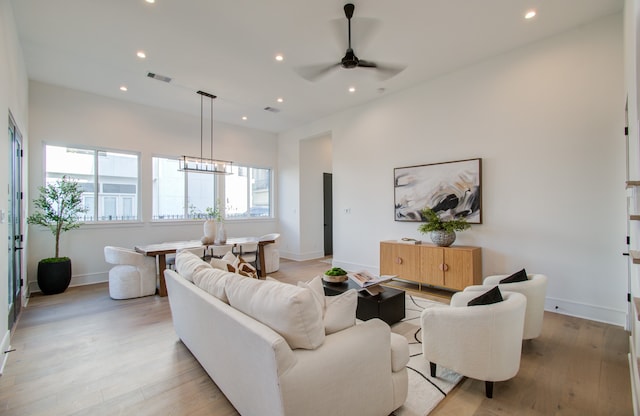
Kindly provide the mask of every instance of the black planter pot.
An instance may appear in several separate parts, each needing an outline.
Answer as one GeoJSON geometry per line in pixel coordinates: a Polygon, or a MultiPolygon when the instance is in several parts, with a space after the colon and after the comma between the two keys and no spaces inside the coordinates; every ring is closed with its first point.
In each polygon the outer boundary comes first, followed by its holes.
{"type": "Polygon", "coordinates": [[[71,279],[71,260],[67,258],[66,259],[54,262],[48,261],[40,261],[38,264],[37,278],[38,284],[41,290],[45,295],[58,294],[64,292],[69,286],[71,279]]]}

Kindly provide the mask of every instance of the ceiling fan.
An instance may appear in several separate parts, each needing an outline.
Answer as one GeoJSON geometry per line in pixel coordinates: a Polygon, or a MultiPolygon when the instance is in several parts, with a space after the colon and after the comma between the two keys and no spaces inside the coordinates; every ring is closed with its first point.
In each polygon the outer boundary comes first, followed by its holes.
{"type": "Polygon", "coordinates": [[[312,65],[298,68],[296,70],[302,77],[310,81],[315,81],[335,69],[342,68],[347,69],[364,68],[374,70],[380,79],[383,80],[390,78],[396,75],[406,68],[406,66],[398,65],[390,65],[382,64],[371,61],[357,58],[353,50],[351,44],[351,18],[353,17],[355,6],[351,3],[344,4],[344,10],[348,23],[348,47],[344,56],[339,62],[331,64],[312,65]]]}

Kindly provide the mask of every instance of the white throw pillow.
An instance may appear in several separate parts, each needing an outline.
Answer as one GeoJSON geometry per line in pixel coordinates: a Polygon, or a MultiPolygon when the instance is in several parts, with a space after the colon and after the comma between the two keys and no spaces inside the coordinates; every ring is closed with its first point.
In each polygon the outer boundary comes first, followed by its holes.
{"type": "Polygon", "coordinates": [[[351,289],[339,295],[325,297],[326,306],[325,304],[324,322],[326,334],[331,334],[345,329],[355,325],[356,319],[357,299],[358,295],[356,289],[351,289]]]}
{"type": "Polygon", "coordinates": [[[235,264],[233,263],[237,262],[237,257],[230,251],[229,251],[220,259],[230,264],[235,264]]]}
{"type": "Polygon", "coordinates": [[[321,306],[323,310],[323,322],[325,329],[327,335],[340,331],[355,325],[356,320],[357,298],[357,290],[351,289],[339,295],[333,296],[325,296],[321,276],[317,276],[309,282],[299,282],[297,286],[309,288],[314,295],[314,298],[321,306]]]}
{"type": "Polygon", "coordinates": [[[227,271],[227,264],[231,264],[226,261],[222,259],[220,259],[213,257],[210,261],[210,265],[214,268],[222,270],[227,271]]]}
{"type": "Polygon", "coordinates": [[[176,263],[175,261],[176,272],[188,281],[193,282],[193,274],[197,271],[203,269],[210,269],[212,266],[205,262],[198,256],[188,251],[184,251],[176,254],[176,263]]]}
{"type": "Polygon", "coordinates": [[[324,343],[325,334],[322,316],[322,309],[309,289],[276,282],[246,278],[226,279],[226,292],[230,305],[269,327],[282,336],[292,349],[300,348],[314,350],[324,343]]]}

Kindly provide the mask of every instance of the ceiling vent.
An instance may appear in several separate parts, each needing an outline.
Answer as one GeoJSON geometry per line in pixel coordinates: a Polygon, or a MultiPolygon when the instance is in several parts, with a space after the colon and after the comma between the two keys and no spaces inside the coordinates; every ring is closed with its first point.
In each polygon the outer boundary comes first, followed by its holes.
{"type": "Polygon", "coordinates": [[[150,72],[148,72],[147,76],[154,79],[164,82],[168,83],[171,82],[172,79],[170,77],[154,73],[150,72]]]}
{"type": "Polygon", "coordinates": [[[269,106],[268,106],[264,108],[264,110],[270,112],[275,113],[279,113],[281,110],[277,108],[269,106]]]}

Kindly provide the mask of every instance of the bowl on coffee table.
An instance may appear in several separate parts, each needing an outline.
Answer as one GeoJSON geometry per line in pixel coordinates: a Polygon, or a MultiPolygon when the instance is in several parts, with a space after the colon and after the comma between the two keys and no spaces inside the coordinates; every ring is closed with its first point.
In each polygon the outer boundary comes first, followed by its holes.
{"type": "Polygon", "coordinates": [[[333,268],[325,272],[322,277],[325,282],[330,283],[341,283],[345,282],[348,278],[346,271],[337,267],[333,268]]]}

